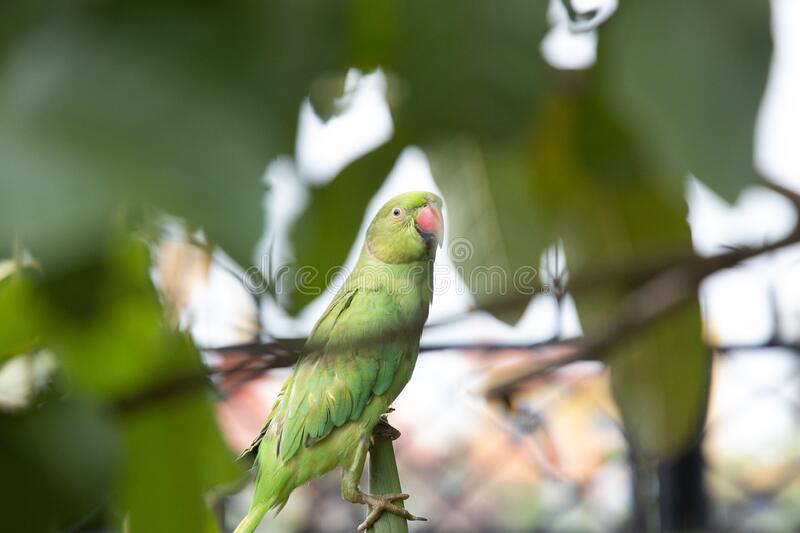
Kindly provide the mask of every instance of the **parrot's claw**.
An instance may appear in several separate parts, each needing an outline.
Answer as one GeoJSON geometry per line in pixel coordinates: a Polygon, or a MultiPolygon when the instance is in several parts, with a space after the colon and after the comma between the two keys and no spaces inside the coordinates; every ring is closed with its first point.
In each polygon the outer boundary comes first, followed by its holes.
{"type": "Polygon", "coordinates": [[[392,503],[394,501],[402,501],[408,499],[410,495],[401,493],[376,495],[361,493],[362,502],[370,507],[370,512],[366,519],[357,528],[358,532],[363,532],[370,528],[380,517],[383,512],[386,511],[411,521],[426,521],[426,518],[414,516],[405,509],[392,503]]]}

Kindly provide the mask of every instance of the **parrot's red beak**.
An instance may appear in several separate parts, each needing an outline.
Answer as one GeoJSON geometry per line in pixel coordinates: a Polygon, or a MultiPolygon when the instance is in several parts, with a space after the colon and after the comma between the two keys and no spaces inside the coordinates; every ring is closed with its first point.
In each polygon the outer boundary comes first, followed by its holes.
{"type": "Polygon", "coordinates": [[[416,218],[416,229],[424,239],[428,242],[434,238],[437,245],[441,248],[443,237],[443,226],[441,213],[437,207],[429,204],[421,208],[418,212],[416,218]]]}

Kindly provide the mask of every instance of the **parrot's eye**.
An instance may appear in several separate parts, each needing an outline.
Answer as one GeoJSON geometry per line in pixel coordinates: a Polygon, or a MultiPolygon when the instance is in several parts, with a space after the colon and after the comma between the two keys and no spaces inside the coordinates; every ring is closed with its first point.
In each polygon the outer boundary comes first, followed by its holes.
{"type": "Polygon", "coordinates": [[[404,209],[398,206],[395,206],[391,211],[392,218],[396,220],[399,220],[403,217],[405,212],[404,209]]]}

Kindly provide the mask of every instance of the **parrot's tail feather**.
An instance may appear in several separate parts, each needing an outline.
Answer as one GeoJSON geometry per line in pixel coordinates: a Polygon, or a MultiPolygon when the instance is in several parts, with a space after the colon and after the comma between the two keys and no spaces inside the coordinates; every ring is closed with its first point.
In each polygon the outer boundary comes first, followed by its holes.
{"type": "Polygon", "coordinates": [[[235,529],[234,533],[253,533],[261,521],[264,515],[269,509],[269,504],[263,502],[262,504],[258,504],[251,507],[248,513],[235,529]]]}

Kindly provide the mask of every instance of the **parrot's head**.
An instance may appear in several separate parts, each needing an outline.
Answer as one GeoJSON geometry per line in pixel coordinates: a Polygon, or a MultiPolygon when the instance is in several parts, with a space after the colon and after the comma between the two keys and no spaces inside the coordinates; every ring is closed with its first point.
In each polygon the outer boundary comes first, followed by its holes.
{"type": "Polygon", "coordinates": [[[370,253],[379,260],[388,263],[406,263],[434,258],[437,246],[441,247],[443,237],[442,200],[436,194],[428,192],[409,192],[394,197],[382,206],[367,230],[366,245],[370,253]]]}

